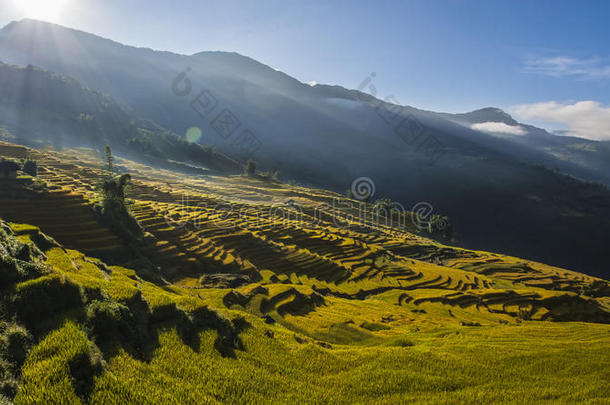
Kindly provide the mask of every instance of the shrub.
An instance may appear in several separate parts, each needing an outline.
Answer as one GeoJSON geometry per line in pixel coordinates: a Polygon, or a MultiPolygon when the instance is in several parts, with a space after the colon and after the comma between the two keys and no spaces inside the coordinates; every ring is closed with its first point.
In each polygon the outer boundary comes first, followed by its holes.
{"type": "Polygon", "coordinates": [[[251,159],[249,159],[246,163],[245,170],[245,174],[249,176],[254,176],[256,173],[257,166],[257,162],[251,159]]]}
{"type": "Polygon", "coordinates": [[[8,404],[12,404],[9,399],[15,397],[19,389],[18,383],[15,379],[11,377],[4,380],[0,380],[0,405],[1,403],[2,397],[4,397],[8,404]]]}
{"type": "Polygon", "coordinates": [[[106,340],[126,340],[131,343],[133,343],[135,335],[133,330],[134,318],[127,306],[111,301],[93,301],[87,308],[87,321],[93,335],[98,342],[106,340]]]}
{"type": "Polygon", "coordinates": [[[39,277],[49,272],[49,269],[44,265],[40,263],[33,263],[21,261],[13,258],[7,255],[0,255],[0,288],[4,287],[8,287],[14,284],[14,283],[28,280],[39,277]]]}
{"type": "Polygon", "coordinates": [[[7,255],[9,254],[14,256],[16,252],[19,248],[21,244],[13,235],[12,231],[8,225],[1,224],[3,225],[0,228],[0,253],[7,255]]]}
{"type": "Polygon", "coordinates": [[[520,306],[517,315],[518,320],[527,321],[531,320],[532,312],[532,308],[528,308],[527,306],[520,306]]]}
{"type": "Polygon", "coordinates": [[[365,322],[360,325],[361,327],[370,331],[376,331],[387,330],[392,329],[386,325],[381,324],[372,322],[365,322]]]}
{"type": "Polygon", "coordinates": [[[39,263],[24,262],[20,264],[20,281],[25,281],[39,277],[50,273],[50,269],[46,265],[39,263]]]}
{"type": "MultiPolygon", "coordinates": [[[[4,360],[0,356],[0,381],[5,379],[9,377],[11,375],[10,370],[10,365],[4,360]]],[[[5,345],[6,343],[2,340],[0,340],[0,350],[4,355],[5,349],[5,345]]]]}
{"type": "Polygon", "coordinates": [[[44,254],[33,244],[24,244],[20,242],[15,238],[11,229],[5,225],[0,228],[0,289],[11,286],[16,282],[23,281],[40,276],[48,272],[47,267],[39,263],[33,263],[33,260],[40,260],[44,258],[44,254]]]}
{"type": "Polygon", "coordinates": [[[454,235],[454,229],[449,218],[445,216],[433,215],[430,220],[428,224],[428,232],[431,234],[440,236],[445,239],[450,240],[454,235]]]}
{"type": "Polygon", "coordinates": [[[411,347],[415,345],[412,341],[406,338],[399,338],[394,341],[393,341],[391,345],[393,346],[400,347],[411,347]]]}
{"type": "Polygon", "coordinates": [[[382,198],[384,199],[379,199],[375,201],[374,205],[376,210],[384,210],[389,213],[389,212],[392,208],[393,201],[392,200],[387,198],[382,198]]]}
{"type": "Polygon", "coordinates": [[[95,212],[98,216],[101,223],[109,227],[120,236],[129,241],[142,239],[143,231],[140,225],[130,212],[126,201],[127,189],[132,177],[128,174],[124,174],[117,176],[112,176],[112,160],[110,159],[104,172],[98,183],[97,188],[100,195],[100,201],[95,208],[95,212]]]}
{"type": "Polygon", "coordinates": [[[23,165],[22,171],[27,174],[33,177],[37,177],[37,171],[38,167],[36,161],[31,159],[26,159],[23,165]]]}
{"type": "Polygon", "coordinates": [[[4,332],[1,339],[3,340],[3,348],[5,352],[5,358],[18,367],[19,369],[24,362],[28,353],[31,348],[33,340],[31,334],[23,327],[16,325],[9,325],[4,332]]]}
{"type": "Polygon", "coordinates": [[[0,288],[7,287],[11,285],[16,282],[19,278],[19,268],[15,259],[7,255],[0,255],[0,288]]]}

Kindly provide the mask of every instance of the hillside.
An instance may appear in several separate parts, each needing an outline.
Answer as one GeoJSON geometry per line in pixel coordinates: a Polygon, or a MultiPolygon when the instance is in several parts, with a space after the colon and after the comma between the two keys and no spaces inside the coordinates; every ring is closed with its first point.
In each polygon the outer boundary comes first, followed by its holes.
{"type": "MultiPolygon", "coordinates": [[[[376,182],[377,198],[388,197],[410,208],[421,201],[431,204],[435,212],[452,218],[461,243],[465,247],[519,256],[608,278],[607,236],[610,231],[610,190],[578,179],[607,182],[607,147],[604,143],[565,139],[552,135],[535,137],[536,141],[523,142],[478,131],[445,115],[401,105],[399,101],[381,94],[370,95],[336,86],[309,86],[248,57],[228,52],[201,52],[190,56],[126,46],[91,34],[32,20],[10,23],[0,31],[0,60],[25,66],[31,64],[73,78],[88,87],[109,95],[144,119],[182,136],[192,127],[200,128],[202,142],[239,162],[253,156],[265,170],[282,172],[285,177],[299,183],[344,192],[355,178],[366,176],[376,182]]],[[[181,162],[194,159],[175,153],[170,159],[181,162]]],[[[369,91],[365,81],[353,84],[369,91]]],[[[165,146],[155,148],[165,153],[165,146]]],[[[83,142],[75,146],[92,146],[83,142]]]]}
{"type": "Polygon", "coordinates": [[[241,171],[240,164],[208,148],[188,142],[151,122],[138,119],[135,114],[116,102],[111,97],[85,87],[73,79],[30,66],[24,68],[0,63],[0,126],[10,131],[4,137],[25,144],[40,147],[50,145],[55,147],[86,146],[101,150],[107,143],[121,153],[149,163],[168,167],[172,166],[171,160],[194,164],[208,169],[232,173],[241,171]]]}
{"type": "Polygon", "coordinates": [[[255,177],[189,176],[117,158],[116,166],[132,175],[131,210],[146,232],[146,244],[136,249],[96,221],[91,208],[97,197],[94,187],[102,163],[97,152],[87,149],[31,150],[15,144],[1,143],[0,156],[10,158],[35,157],[39,166],[38,180],[46,185],[33,187],[30,178],[0,179],[0,238],[1,276],[0,392],[18,402],[124,403],[365,402],[470,403],[517,402],[603,403],[610,395],[607,383],[610,342],[610,282],[524,259],[443,245],[417,234],[411,212],[402,212],[395,223],[375,207],[324,190],[299,187],[255,177]]]}

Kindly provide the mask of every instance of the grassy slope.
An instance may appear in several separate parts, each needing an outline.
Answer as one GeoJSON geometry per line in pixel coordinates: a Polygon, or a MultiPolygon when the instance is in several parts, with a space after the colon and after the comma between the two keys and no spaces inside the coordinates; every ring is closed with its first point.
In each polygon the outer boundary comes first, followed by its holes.
{"type": "MultiPolygon", "coordinates": [[[[121,350],[109,358],[105,371],[96,378],[89,397],[92,402],[121,402],[158,403],[163,401],[185,403],[226,402],[239,403],[264,401],[272,398],[284,402],[329,402],[398,401],[463,403],[530,402],[553,399],[568,403],[607,400],[610,390],[605,382],[610,378],[608,351],[610,347],[609,325],[579,323],[524,322],[520,324],[478,327],[440,326],[421,332],[402,332],[386,337],[353,344],[322,348],[314,339],[306,338],[304,343],[297,343],[294,333],[279,324],[267,325],[258,317],[245,312],[227,310],[211,295],[177,288],[167,290],[140,280],[134,283],[135,273],[116,266],[108,277],[76,252],[54,248],[46,254],[54,269],[79,285],[89,288],[101,288],[117,301],[126,301],[140,290],[153,311],[171,301],[190,309],[206,304],[219,309],[228,317],[244,316],[254,326],[241,334],[245,350],[236,352],[236,358],[224,358],[214,348],[215,331],[201,332],[198,351],[183,343],[175,328],[160,326],[157,347],[148,361],[142,361],[121,350]],[[273,331],[273,339],[264,334],[273,331]]],[[[45,337],[32,351],[23,369],[23,387],[15,402],[81,400],[74,394],[68,363],[80,352],[87,351],[88,338],[85,327],[76,321],[68,321],[45,337]]],[[[378,321],[377,302],[369,312],[365,302],[349,314],[373,322],[378,321]]],[[[348,300],[337,299],[328,304],[343,312],[348,300]]],[[[308,325],[299,322],[301,329],[310,330],[308,325]]],[[[388,302],[384,309],[395,313],[388,302]]]]}
{"type": "MultiPolygon", "coordinates": [[[[129,403],[284,402],[357,402],[478,403],[503,402],[529,403],[545,401],[605,403],[609,399],[610,325],[590,322],[549,322],[572,316],[586,320],[606,319],[609,301],[603,289],[591,287],[604,282],[581,274],[515,258],[446,247],[403,230],[365,232],[307,220],[297,222],[266,216],[263,208],[290,198],[302,205],[305,216],[310,208],[336,197],[330,193],[240,178],[190,178],[121,161],[134,175],[134,210],[146,229],[157,237],[157,250],[150,251],[150,258],[159,264],[168,284],[147,282],[125,266],[103,266],[94,248],[89,258],[74,248],[87,237],[57,226],[67,250],[50,246],[45,252],[52,274],[15,285],[3,297],[10,300],[13,294],[49,285],[54,276],[80,288],[82,299],[80,306],[57,309],[45,322],[24,365],[17,403],[56,402],[129,403]],[[143,297],[151,331],[142,348],[117,338],[99,339],[85,313],[99,296],[118,304],[130,305],[143,297]],[[242,317],[252,326],[238,333],[240,342],[229,354],[217,347],[224,332],[217,328],[199,328],[194,339],[185,338],[184,325],[176,320],[179,314],[191,315],[206,307],[235,324],[242,317]],[[196,281],[203,271],[261,275],[259,280],[234,289],[219,288],[196,281]],[[102,350],[105,361],[104,371],[93,374],[86,390],[80,389],[88,379],[78,372],[77,360],[90,355],[93,342],[102,350]],[[237,228],[219,227],[228,217],[216,218],[213,208],[222,202],[260,213],[255,222],[249,214],[240,215],[237,228]],[[163,218],[167,213],[199,219],[197,228],[173,228],[163,218]],[[199,204],[186,210],[177,197],[186,192],[199,204]]],[[[60,155],[52,151],[38,157],[43,167],[41,174],[52,188],[69,186],[76,195],[70,204],[85,206],[94,198],[89,186],[94,175],[86,170],[98,164],[92,156],[82,151],[60,155]]],[[[20,242],[30,243],[38,228],[11,224],[20,242]]],[[[58,219],[32,216],[43,231],[55,227],[58,219]]],[[[7,210],[11,202],[5,195],[0,202],[0,209],[7,210]]],[[[13,209],[10,220],[18,220],[18,211],[13,209]]]]}
{"type": "MultiPolygon", "coordinates": [[[[607,327],[583,324],[529,325],[463,332],[449,329],[418,336],[414,347],[337,347],[329,351],[310,343],[298,345],[291,335],[271,326],[276,333],[274,340],[264,336],[262,325],[255,324],[255,328],[243,335],[245,351],[239,353],[236,359],[223,358],[213,348],[214,332],[204,332],[201,336],[201,350],[196,352],[182,343],[174,330],[163,331],[159,337],[160,345],[150,362],[140,362],[122,351],[109,361],[105,372],[97,378],[90,398],[92,403],[204,403],[208,402],[243,403],[271,401],[311,403],[320,402],[358,402],[477,403],[507,402],[528,403],[550,400],[566,403],[604,403],[610,394],[607,384],[609,378],[607,353],[610,345],[607,327]]],[[[86,342],[86,333],[70,322],[46,338],[32,353],[24,369],[24,386],[16,401],[23,403],[75,399],[66,363],[73,350],[86,342]],[[49,356],[49,345],[59,352],[49,356]]]]}

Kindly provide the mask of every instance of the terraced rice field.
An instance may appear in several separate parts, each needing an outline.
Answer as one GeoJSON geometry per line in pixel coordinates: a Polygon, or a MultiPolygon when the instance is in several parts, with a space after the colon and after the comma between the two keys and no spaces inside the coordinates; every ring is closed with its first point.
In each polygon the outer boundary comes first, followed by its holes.
{"type": "MultiPolygon", "coordinates": [[[[143,362],[123,347],[107,355],[107,370],[96,379],[86,401],[181,402],[261,402],[277,395],[279,401],[327,402],[374,401],[392,403],[398,401],[472,403],[555,400],[569,402],[582,400],[602,403],[610,397],[607,384],[589,380],[589,375],[608,380],[610,333],[610,289],[608,282],[575,272],[504,255],[446,246],[418,235],[409,220],[392,227],[376,218],[372,207],[329,192],[239,176],[188,176],[117,158],[117,167],[132,174],[131,211],[151,237],[142,253],[158,268],[162,281],[147,281],[128,268],[135,262],[116,252],[124,246],[118,237],[95,222],[91,208],[96,199],[95,186],[102,161],[92,150],[27,151],[21,146],[0,143],[0,156],[17,157],[29,154],[37,158],[48,192],[0,196],[0,218],[10,221],[19,238],[27,241],[32,228],[18,224],[31,224],[55,238],[67,251],[54,247],[46,252],[48,263],[63,276],[85,288],[100,290],[118,302],[129,303],[141,296],[153,315],[169,320],[176,310],[189,312],[208,307],[228,318],[244,318],[252,327],[242,332],[243,346],[231,361],[214,351],[214,330],[200,333],[199,352],[180,339],[180,328],[170,325],[159,329],[157,345],[143,362]],[[555,368],[564,360],[583,371],[568,375],[555,368]],[[150,379],[150,393],[137,386],[137,379],[150,379]],[[578,345],[579,339],[592,341],[590,349],[578,345]],[[219,369],[203,373],[196,365],[219,369]],[[477,359],[486,364],[487,374],[476,363],[477,359]],[[559,382],[580,388],[571,391],[559,382]],[[162,386],[176,386],[170,394],[162,386]],[[564,379],[553,381],[553,373],[564,379]]],[[[38,368],[45,359],[39,349],[25,365],[23,402],[36,399],[43,377],[33,374],[38,368]]],[[[88,339],[81,325],[76,322],[64,324],[39,344],[51,346],[56,339],[88,339]]],[[[73,396],[68,383],[61,389],[73,396]]]]}
{"type": "MultiPolygon", "coordinates": [[[[431,303],[445,307],[485,314],[491,319],[518,318],[578,320],[605,315],[605,302],[582,294],[586,290],[590,295],[605,296],[607,283],[585,275],[512,257],[445,246],[416,235],[408,226],[388,228],[374,218],[372,208],[330,192],[242,177],[203,176],[191,177],[119,159],[116,166],[131,173],[134,179],[130,193],[133,213],[145,230],[154,236],[155,240],[144,252],[161,270],[164,277],[172,284],[196,289],[208,287],[199,283],[199,278],[206,274],[226,274],[247,275],[251,283],[307,286],[321,296],[341,299],[360,300],[400,293],[394,304],[398,306],[418,306],[431,303]],[[578,311],[560,309],[573,304],[579,307],[578,311]],[[354,215],[355,207],[365,214],[354,215]]],[[[94,151],[83,149],[62,151],[29,151],[18,145],[2,144],[0,153],[8,157],[22,157],[29,154],[38,159],[41,170],[40,176],[49,186],[49,192],[31,199],[0,199],[0,216],[14,222],[26,222],[34,224],[66,246],[99,258],[120,248],[122,242],[108,230],[98,225],[91,214],[91,204],[96,200],[95,185],[102,162],[94,151]]]]}

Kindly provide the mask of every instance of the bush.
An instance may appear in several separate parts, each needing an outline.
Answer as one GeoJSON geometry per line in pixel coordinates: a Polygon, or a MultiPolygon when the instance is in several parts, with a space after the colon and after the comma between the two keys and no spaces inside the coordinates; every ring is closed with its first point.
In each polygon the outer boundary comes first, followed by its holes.
{"type": "Polygon", "coordinates": [[[133,328],[134,319],[128,307],[124,305],[111,301],[93,301],[87,308],[87,321],[93,335],[98,342],[117,339],[121,341],[127,341],[133,344],[135,335],[133,328]]]}
{"type": "MultiPolygon", "coordinates": [[[[0,358],[0,381],[5,379],[7,378],[11,375],[10,371],[11,367],[1,356],[0,358]]],[[[0,350],[3,355],[5,351],[5,346],[6,342],[0,341],[0,350]]]]}
{"type": "Polygon", "coordinates": [[[33,340],[31,334],[23,327],[16,325],[11,325],[6,328],[0,339],[2,339],[2,346],[4,357],[18,368],[24,363],[28,353],[32,346],[33,340]]]}
{"type": "MultiPolygon", "coordinates": [[[[19,386],[17,381],[13,378],[8,378],[0,381],[0,401],[3,396],[7,400],[10,398],[14,398],[19,390],[19,386]]],[[[11,404],[10,400],[8,403],[11,404]]]]}
{"type": "Polygon", "coordinates": [[[365,322],[360,325],[361,327],[370,331],[376,331],[387,330],[392,329],[386,325],[381,324],[372,322],[365,322]]]}
{"type": "Polygon", "coordinates": [[[527,307],[519,307],[519,310],[517,314],[517,319],[521,320],[522,321],[527,321],[531,320],[532,313],[532,309],[531,309],[527,307]]]}
{"type": "Polygon", "coordinates": [[[375,201],[374,205],[376,210],[385,210],[388,214],[392,208],[393,202],[391,199],[385,198],[383,199],[379,199],[375,201]]]}
{"type": "Polygon", "coordinates": [[[42,264],[25,262],[15,259],[7,255],[0,255],[0,288],[10,286],[17,282],[24,281],[38,277],[48,273],[49,269],[42,264]]]}
{"type": "Polygon", "coordinates": [[[0,227],[0,290],[4,287],[8,287],[19,281],[23,281],[40,276],[48,272],[48,270],[44,265],[32,262],[36,260],[44,259],[44,255],[34,244],[24,244],[20,242],[15,238],[11,229],[4,225],[0,227]]]}
{"type": "Polygon", "coordinates": [[[14,237],[12,231],[8,225],[1,224],[3,225],[0,228],[0,254],[9,255],[14,256],[22,244],[14,237]]]}
{"type": "Polygon", "coordinates": [[[397,339],[391,343],[391,346],[400,347],[411,347],[415,345],[412,341],[406,338],[399,338],[397,339]]]}
{"type": "Polygon", "coordinates": [[[20,281],[25,281],[33,279],[48,274],[51,270],[45,265],[41,263],[36,263],[24,262],[20,264],[20,281]]]}
{"type": "Polygon", "coordinates": [[[439,236],[445,239],[450,240],[454,235],[454,229],[449,218],[445,216],[433,215],[430,220],[428,224],[428,233],[439,236]]]}
{"type": "Polygon", "coordinates": [[[19,278],[19,269],[17,263],[15,259],[6,255],[0,255],[0,288],[8,287],[16,282],[19,278]]]}
{"type": "Polygon", "coordinates": [[[37,177],[37,162],[33,160],[29,159],[28,159],[24,162],[23,166],[22,171],[27,174],[33,177],[37,177]]]}
{"type": "Polygon", "coordinates": [[[254,176],[256,173],[257,166],[257,162],[251,159],[249,159],[246,163],[245,170],[245,174],[249,176],[254,176]]]}
{"type": "MultiPolygon", "coordinates": [[[[95,212],[98,216],[101,223],[107,226],[120,236],[129,241],[142,239],[143,235],[143,231],[137,220],[131,215],[126,200],[127,190],[132,177],[128,174],[123,174],[119,176],[114,176],[110,174],[104,174],[100,180],[97,186],[100,196],[100,202],[95,208],[95,212]]],[[[111,160],[108,164],[111,171],[111,160]]]]}

